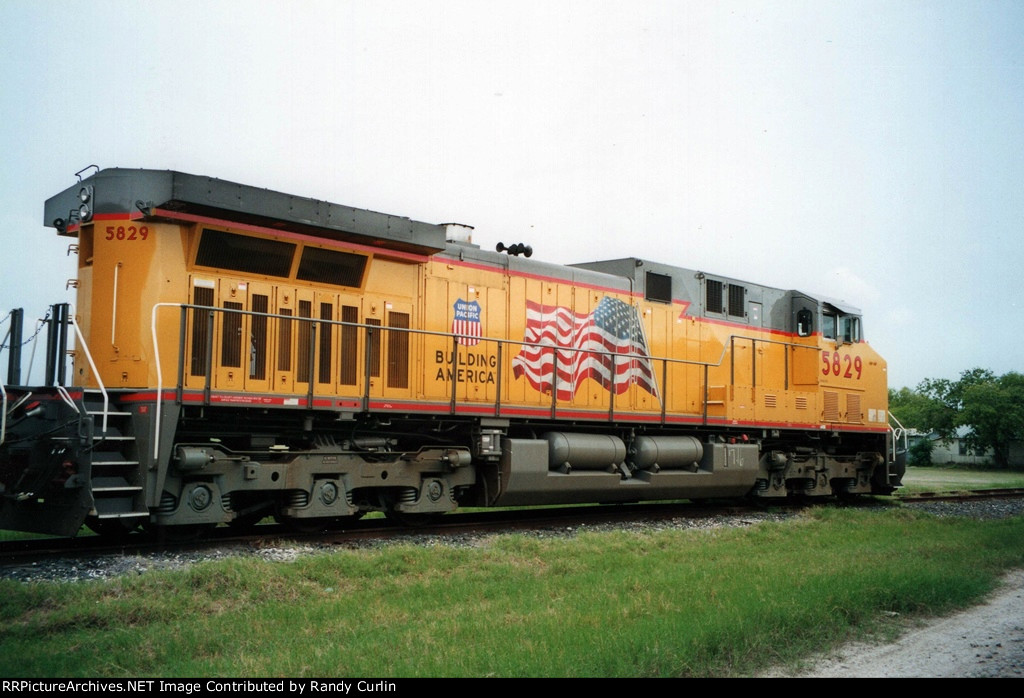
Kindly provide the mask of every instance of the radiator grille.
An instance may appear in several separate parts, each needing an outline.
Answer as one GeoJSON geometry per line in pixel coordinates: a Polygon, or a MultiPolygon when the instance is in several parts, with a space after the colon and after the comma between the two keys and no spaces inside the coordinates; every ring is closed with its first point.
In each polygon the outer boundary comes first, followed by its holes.
{"type": "Polygon", "coordinates": [[[728,289],[728,315],[736,317],[745,317],[745,287],[734,284],[729,284],[728,289]]]}
{"type": "Polygon", "coordinates": [[[706,299],[705,304],[706,312],[720,313],[723,312],[723,285],[721,281],[713,280],[710,279],[706,281],[706,299]]]}

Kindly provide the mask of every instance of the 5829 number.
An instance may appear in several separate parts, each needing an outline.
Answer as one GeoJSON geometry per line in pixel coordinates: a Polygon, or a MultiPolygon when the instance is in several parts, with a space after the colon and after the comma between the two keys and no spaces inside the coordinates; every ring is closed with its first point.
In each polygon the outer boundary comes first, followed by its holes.
{"type": "Polygon", "coordinates": [[[853,356],[836,352],[822,351],[822,358],[823,365],[822,370],[822,375],[829,375],[842,376],[846,378],[854,378],[859,380],[861,378],[863,369],[863,363],[860,356],[853,356]]]}
{"type": "Polygon", "coordinates": [[[137,227],[133,225],[131,226],[107,226],[105,230],[105,240],[112,240],[129,241],[144,240],[148,239],[149,231],[147,226],[143,226],[137,227]]]}

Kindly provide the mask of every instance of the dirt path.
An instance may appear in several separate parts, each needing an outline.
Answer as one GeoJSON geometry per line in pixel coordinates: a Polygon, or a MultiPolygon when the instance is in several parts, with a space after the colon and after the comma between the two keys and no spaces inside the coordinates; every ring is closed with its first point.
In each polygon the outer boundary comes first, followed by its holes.
{"type": "Polygon", "coordinates": [[[1024,678],[1024,570],[1018,570],[1006,576],[1002,587],[984,604],[949,617],[928,622],[922,627],[910,631],[893,644],[879,645],[851,644],[814,662],[814,668],[804,673],[772,672],[771,676],[828,677],[1009,677],[1024,678]]]}

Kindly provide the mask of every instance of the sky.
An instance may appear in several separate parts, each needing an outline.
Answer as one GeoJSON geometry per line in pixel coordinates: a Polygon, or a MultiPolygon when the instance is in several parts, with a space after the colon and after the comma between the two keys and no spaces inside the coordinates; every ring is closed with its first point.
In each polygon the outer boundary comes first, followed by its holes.
{"type": "Polygon", "coordinates": [[[538,1],[408,0],[346,1],[193,0],[0,0],[0,319],[12,307],[24,307],[31,323],[51,303],[74,300],[64,284],[76,271],[67,240],[42,224],[44,200],[77,182],[75,173],[89,165],[177,170],[437,223],[474,225],[474,242],[490,249],[498,242],[528,242],[537,259],[563,264],[635,256],[739,279],[843,300],[863,310],[866,339],[888,360],[891,387],[913,387],[926,378],[956,378],[971,367],[1024,372],[1024,307],[1011,282],[1024,270],[1024,7],[1020,0],[712,0],[538,1]]]}

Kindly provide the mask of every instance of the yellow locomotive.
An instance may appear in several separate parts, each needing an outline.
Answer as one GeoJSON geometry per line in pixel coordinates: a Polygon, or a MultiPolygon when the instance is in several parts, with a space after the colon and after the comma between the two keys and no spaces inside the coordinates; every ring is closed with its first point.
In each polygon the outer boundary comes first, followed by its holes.
{"type": "Polygon", "coordinates": [[[886,364],[863,339],[860,312],[840,302],[634,258],[564,266],[535,261],[523,243],[483,251],[464,225],[438,225],[171,171],[105,169],[46,201],[44,223],[78,240],[77,305],[52,307],[44,386],[20,386],[20,314],[10,315],[0,435],[0,528],[74,535],[83,522],[101,532],[122,533],[143,525],[175,532],[254,522],[270,514],[297,527],[327,527],[375,510],[407,522],[465,507],[747,496],[770,497],[891,493],[904,470],[888,423],[886,364]]]}

